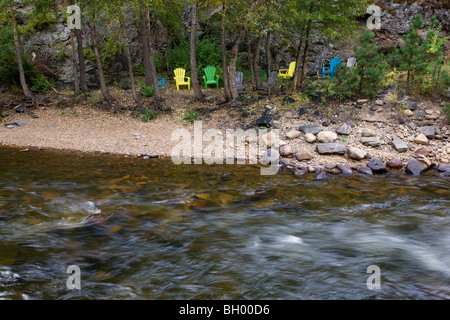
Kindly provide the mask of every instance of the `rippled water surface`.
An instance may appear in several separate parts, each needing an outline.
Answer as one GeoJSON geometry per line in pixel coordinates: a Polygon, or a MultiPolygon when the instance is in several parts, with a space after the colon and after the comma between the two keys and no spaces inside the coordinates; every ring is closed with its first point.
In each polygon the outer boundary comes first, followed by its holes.
{"type": "Polygon", "coordinates": [[[408,176],[363,177],[355,176],[334,176],[324,181],[314,181],[315,176],[297,177],[286,171],[273,176],[261,176],[259,169],[252,166],[198,165],[175,166],[170,160],[151,159],[147,161],[102,155],[97,156],[32,150],[25,152],[0,146],[0,298],[7,299],[450,299],[450,179],[431,175],[415,178],[408,176]],[[81,269],[81,290],[67,289],[67,267],[75,264],[81,269]],[[369,265],[378,265],[381,271],[381,290],[369,290],[366,284],[369,265]]]}

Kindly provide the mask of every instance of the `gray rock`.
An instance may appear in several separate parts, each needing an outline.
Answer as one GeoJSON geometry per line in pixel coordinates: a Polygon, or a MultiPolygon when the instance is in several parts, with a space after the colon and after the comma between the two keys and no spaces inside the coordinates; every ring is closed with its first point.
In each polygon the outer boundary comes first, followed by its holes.
{"type": "Polygon", "coordinates": [[[433,139],[435,135],[436,131],[434,126],[421,126],[423,127],[419,127],[419,131],[425,135],[428,139],[433,139]]]}
{"type": "Polygon", "coordinates": [[[353,129],[350,125],[347,124],[343,124],[336,129],[336,133],[342,135],[347,135],[351,133],[353,129]]]}
{"type": "Polygon", "coordinates": [[[342,142],[336,142],[334,143],[322,143],[317,145],[317,152],[320,154],[345,154],[346,150],[346,145],[342,142]]]}
{"type": "Polygon", "coordinates": [[[306,134],[306,133],[310,133],[315,135],[319,133],[322,129],[322,126],[315,124],[311,125],[305,125],[298,127],[298,130],[306,134]]]}
{"type": "Polygon", "coordinates": [[[335,133],[331,131],[322,131],[317,134],[317,139],[319,142],[328,143],[332,143],[336,141],[337,137],[336,133],[335,133]]]}
{"type": "Polygon", "coordinates": [[[370,168],[366,167],[361,167],[358,169],[358,173],[359,172],[363,174],[369,175],[373,175],[373,171],[370,168]]]}
{"type": "Polygon", "coordinates": [[[305,169],[301,169],[297,168],[294,170],[294,174],[298,176],[300,176],[305,175],[307,171],[305,169]]]}
{"type": "Polygon", "coordinates": [[[316,178],[316,180],[323,180],[328,178],[328,176],[324,173],[326,172],[322,172],[318,173],[318,174],[316,178]]]}
{"type": "Polygon", "coordinates": [[[367,152],[361,149],[354,147],[348,147],[347,150],[347,155],[352,159],[357,160],[361,160],[365,158],[367,154],[367,152]]]}
{"type": "Polygon", "coordinates": [[[407,126],[409,126],[411,130],[415,131],[417,128],[417,126],[413,123],[411,123],[407,126]]]}
{"type": "Polygon", "coordinates": [[[422,162],[418,160],[413,157],[410,157],[407,164],[406,171],[411,174],[416,176],[421,174],[423,172],[428,168],[428,166],[422,162]]]}
{"type": "Polygon", "coordinates": [[[408,145],[399,138],[400,137],[394,136],[391,142],[391,143],[395,149],[399,152],[405,152],[409,150],[408,145]]]}
{"type": "Polygon", "coordinates": [[[376,136],[376,134],[375,130],[368,128],[363,128],[361,132],[362,137],[372,137],[376,136]]]}
{"type": "Polygon", "coordinates": [[[30,121],[29,119],[26,119],[22,120],[16,120],[16,121],[5,124],[5,126],[9,129],[15,128],[16,127],[23,126],[29,123],[30,121]]]}
{"type": "Polygon", "coordinates": [[[417,103],[411,102],[410,102],[406,104],[406,108],[412,111],[416,110],[418,107],[417,103]]]}
{"type": "Polygon", "coordinates": [[[339,164],[336,166],[343,174],[348,175],[354,174],[353,173],[353,172],[351,168],[349,166],[341,164],[339,164]]]}
{"type": "Polygon", "coordinates": [[[362,137],[361,139],[361,143],[364,145],[374,147],[379,147],[381,145],[381,141],[376,137],[362,137]]]}
{"type": "Polygon", "coordinates": [[[417,116],[420,117],[425,117],[426,115],[425,111],[421,110],[420,109],[417,113],[417,116]]]}
{"type": "Polygon", "coordinates": [[[369,111],[376,111],[378,109],[378,105],[373,105],[372,106],[371,105],[369,109],[371,110],[369,111]]]}
{"type": "Polygon", "coordinates": [[[438,166],[437,170],[441,172],[450,172],[450,164],[448,163],[442,163],[438,166]]]}
{"type": "Polygon", "coordinates": [[[387,171],[386,167],[380,159],[376,157],[375,157],[367,163],[367,166],[375,173],[383,173],[387,171]]]}

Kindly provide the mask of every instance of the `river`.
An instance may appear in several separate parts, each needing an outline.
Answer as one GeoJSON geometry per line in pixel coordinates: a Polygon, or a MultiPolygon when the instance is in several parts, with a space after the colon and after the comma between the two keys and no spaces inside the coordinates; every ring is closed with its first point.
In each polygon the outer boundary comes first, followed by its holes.
{"type": "Polygon", "coordinates": [[[366,176],[331,176],[325,180],[315,180],[313,175],[298,177],[286,170],[272,176],[261,176],[259,168],[248,165],[174,165],[170,160],[156,159],[145,160],[106,155],[30,150],[23,152],[16,148],[0,147],[0,299],[384,299],[450,299],[450,179],[430,174],[419,177],[402,175],[366,176]],[[80,289],[68,288],[68,267],[74,265],[80,269],[80,289]],[[376,266],[380,288],[369,289],[368,283],[375,283],[368,270],[368,266],[376,266]]]}

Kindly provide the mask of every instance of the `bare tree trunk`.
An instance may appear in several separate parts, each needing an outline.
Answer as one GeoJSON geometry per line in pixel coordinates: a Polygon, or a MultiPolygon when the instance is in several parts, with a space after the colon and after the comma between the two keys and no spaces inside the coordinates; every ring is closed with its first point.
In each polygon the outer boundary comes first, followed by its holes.
{"type": "Polygon", "coordinates": [[[15,6],[9,6],[9,9],[13,24],[14,38],[14,42],[18,67],[19,73],[20,83],[25,96],[30,99],[35,100],[35,96],[34,95],[28,87],[26,80],[23,66],[22,55],[20,44],[19,34],[18,30],[17,21],[15,15],[16,11],[15,6]]]}
{"type": "Polygon", "coordinates": [[[256,80],[256,85],[258,86],[262,86],[261,75],[260,71],[261,69],[259,62],[260,58],[260,51],[262,43],[263,38],[261,37],[259,37],[255,48],[254,61],[254,69],[256,80]]]}
{"type": "Polygon", "coordinates": [[[301,77],[300,72],[301,68],[300,64],[301,58],[301,50],[303,45],[303,41],[305,25],[302,25],[301,29],[299,45],[297,51],[296,61],[296,65],[294,74],[293,79],[293,88],[296,89],[298,84],[302,83],[301,82],[301,77]]]}
{"type": "Polygon", "coordinates": [[[231,96],[229,84],[228,80],[227,67],[226,51],[225,42],[225,20],[227,7],[225,3],[223,6],[221,25],[221,44],[222,54],[223,66],[222,64],[223,70],[223,75],[224,89],[225,97],[227,101],[231,100],[231,96]]]}
{"type": "Polygon", "coordinates": [[[302,68],[301,77],[299,85],[301,86],[306,77],[307,69],[307,60],[309,45],[310,41],[309,37],[311,29],[311,26],[312,22],[310,21],[309,20],[306,29],[306,35],[304,51],[303,55],[302,68]]]}
{"type": "Polygon", "coordinates": [[[80,95],[80,88],[78,71],[78,67],[77,62],[75,45],[74,41],[74,37],[75,35],[73,30],[71,30],[70,33],[70,39],[72,50],[72,60],[74,76],[74,84],[75,88],[74,88],[76,96],[80,95]]]}
{"type": "Polygon", "coordinates": [[[95,22],[91,22],[91,33],[96,62],[98,71],[101,90],[102,94],[106,101],[111,102],[114,100],[112,96],[110,94],[106,84],[103,67],[102,64],[99,50],[97,40],[96,30],[95,26],[95,22]]]}
{"type": "Polygon", "coordinates": [[[269,75],[271,71],[272,70],[270,66],[271,62],[270,51],[271,33],[270,31],[267,33],[265,46],[266,54],[267,71],[267,75],[269,75]]]}
{"type": "Polygon", "coordinates": [[[204,102],[205,98],[201,90],[199,83],[197,71],[196,48],[196,34],[197,14],[198,0],[192,4],[191,21],[190,49],[190,63],[191,73],[192,85],[197,101],[204,102]]]}
{"type": "Polygon", "coordinates": [[[143,8],[142,7],[140,13],[139,17],[141,33],[141,37],[143,48],[143,63],[145,75],[145,85],[147,86],[151,86],[153,82],[151,76],[151,69],[149,61],[150,59],[150,49],[148,37],[147,33],[147,29],[146,16],[145,12],[143,8]]]}
{"type": "Polygon", "coordinates": [[[239,98],[239,94],[236,87],[236,65],[237,57],[239,49],[239,46],[245,34],[245,30],[242,30],[236,39],[231,50],[229,74],[230,92],[231,92],[232,102],[236,102],[239,98]]]}
{"type": "Polygon", "coordinates": [[[119,21],[123,36],[124,40],[125,47],[125,51],[127,59],[128,66],[130,79],[130,83],[133,97],[136,102],[139,102],[140,99],[137,95],[135,83],[134,78],[133,64],[132,63],[131,55],[128,38],[124,24],[123,18],[124,17],[120,16],[119,21]]]}
{"type": "Polygon", "coordinates": [[[256,90],[256,85],[255,74],[253,56],[251,50],[251,40],[249,35],[247,35],[247,49],[248,53],[249,65],[251,75],[251,79],[252,89],[255,90],[256,90]]]}
{"type": "Polygon", "coordinates": [[[76,28],[74,32],[77,40],[78,58],[79,63],[80,81],[80,86],[82,91],[86,93],[86,92],[90,91],[88,90],[86,72],[86,64],[84,56],[83,46],[83,42],[81,32],[81,30],[76,28]]]}
{"type": "Polygon", "coordinates": [[[152,41],[149,33],[150,29],[150,11],[147,11],[145,17],[145,25],[146,27],[144,31],[145,32],[144,34],[148,42],[149,52],[149,63],[151,75],[151,78],[154,89],[154,99],[157,105],[161,104],[162,99],[161,98],[161,94],[159,88],[157,74],[154,59],[153,41],[152,41]]]}

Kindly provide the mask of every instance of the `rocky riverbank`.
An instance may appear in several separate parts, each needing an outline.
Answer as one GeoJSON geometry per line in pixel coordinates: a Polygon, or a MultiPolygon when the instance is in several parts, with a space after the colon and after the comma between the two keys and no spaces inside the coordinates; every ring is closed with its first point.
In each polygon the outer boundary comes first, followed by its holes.
{"type": "MultiPolygon", "coordinates": [[[[214,111],[199,112],[196,120],[202,120],[203,131],[213,128],[218,130],[255,128],[260,125],[279,130],[280,146],[280,163],[298,175],[322,173],[317,177],[322,178],[329,174],[377,174],[393,171],[417,176],[430,170],[450,177],[450,126],[442,109],[443,101],[435,102],[404,97],[402,102],[392,103],[387,96],[381,95],[373,100],[359,100],[318,104],[302,102],[294,96],[283,92],[268,98],[248,96],[248,105],[240,108],[219,108],[214,111]]],[[[0,144],[18,146],[24,148],[35,147],[116,154],[148,160],[155,157],[170,157],[172,148],[178,143],[171,140],[172,132],[177,129],[186,129],[193,133],[193,126],[185,117],[187,110],[208,110],[215,103],[195,105],[192,92],[186,91],[180,92],[172,91],[165,94],[165,102],[173,112],[158,115],[155,119],[143,123],[142,117],[131,116],[129,111],[115,113],[82,102],[62,108],[61,96],[50,99],[46,106],[18,113],[16,108],[12,108],[0,127],[0,144]]],[[[210,91],[211,101],[219,91],[210,91]]]]}

